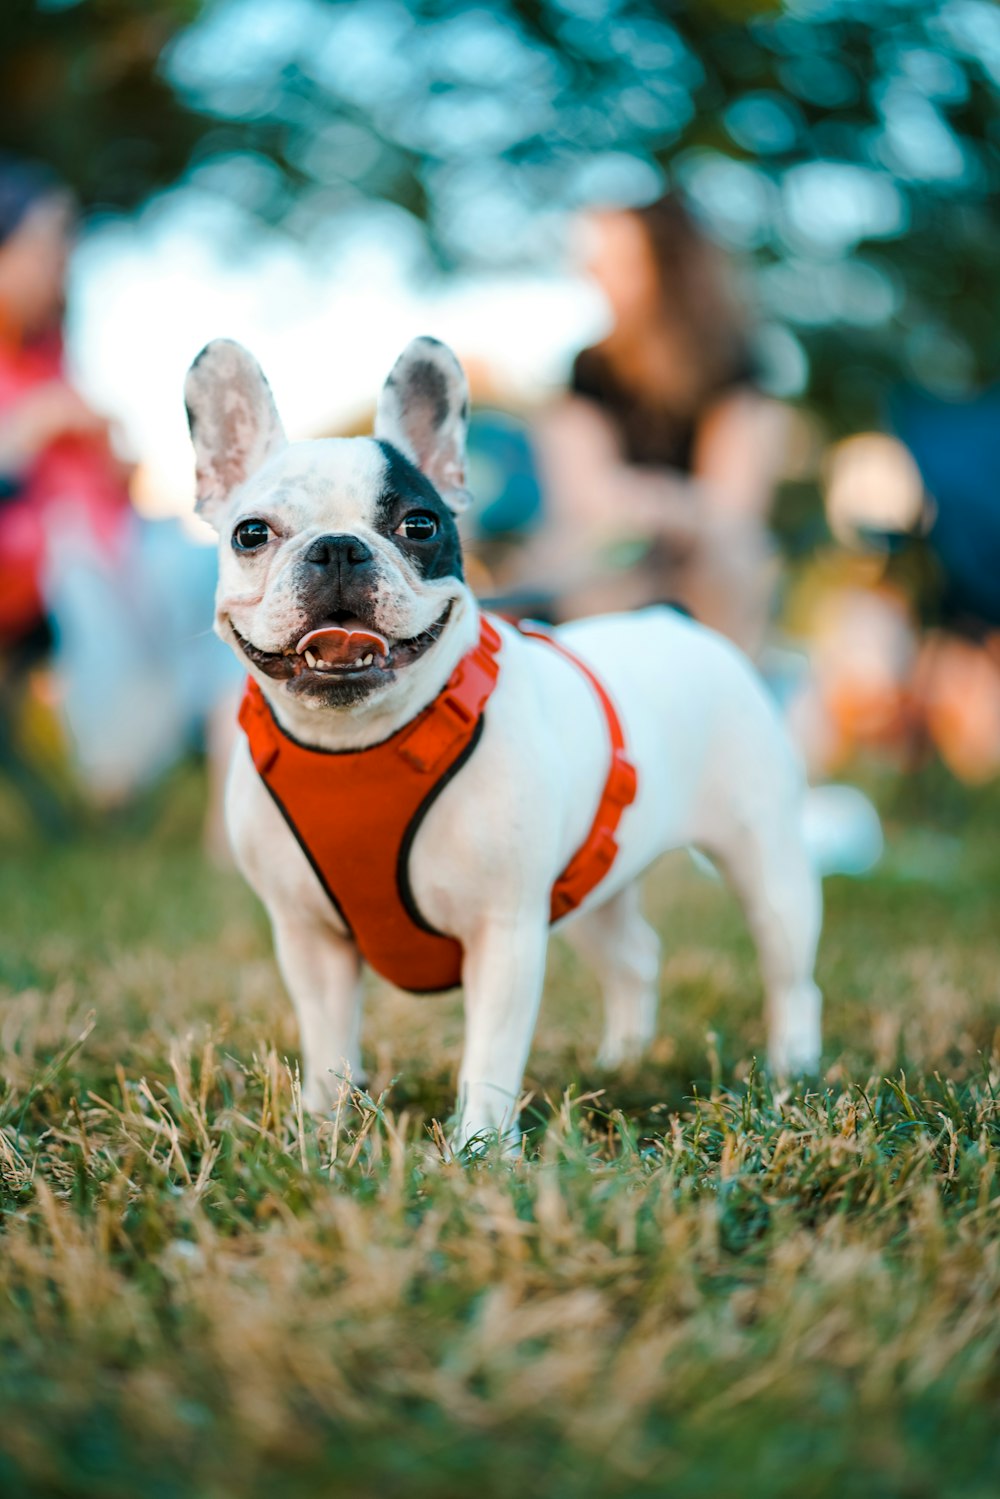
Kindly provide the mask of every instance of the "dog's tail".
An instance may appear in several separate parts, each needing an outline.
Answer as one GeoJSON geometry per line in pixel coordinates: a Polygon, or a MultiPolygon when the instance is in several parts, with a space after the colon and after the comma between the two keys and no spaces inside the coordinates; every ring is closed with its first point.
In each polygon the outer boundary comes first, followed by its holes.
{"type": "MultiPolygon", "coordinates": [[[[878,864],[884,849],[884,838],[878,813],[867,797],[856,788],[841,784],[830,784],[816,788],[808,787],[803,796],[802,824],[805,847],[812,866],[821,877],[836,874],[859,876],[866,874],[878,864]]],[[[719,873],[713,861],[699,849],[690,846],[688,852],[697,869],[709,878],[720,879],[719,873]]]]}
{"type": "Polygon", "coordinates": [[[814,867],[820,875],[843,874],[858,876],[869,872],[880,860],[885,845],[879,815],[869,799],[857,788],[843,784],[828,784],[807,790],[803,799],[803,828],[806,847],[814,867]]]}

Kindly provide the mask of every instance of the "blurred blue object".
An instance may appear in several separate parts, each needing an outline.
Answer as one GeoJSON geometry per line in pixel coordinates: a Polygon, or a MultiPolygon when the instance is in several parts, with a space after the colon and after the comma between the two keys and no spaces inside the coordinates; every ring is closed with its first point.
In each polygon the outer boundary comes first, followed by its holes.
{"type": "Polygon", "coordinates": [[[937,511],[927,539],[946,577],[944,605],[946,615],[994,626],[1000,625],[1000,388],[999,384],[964,402],[944,400],[910,388],[897,392],[891,403],[892,426],[914,457],[937,511]]]}
{"type": "Polygon", "coordinates": [[[476,411],[471,418],[468,436],[468,459],[470,488],[475,498],[469,517],[473,534],[489,538],[510,536],[530,531],[540,520],[542,500],[534,453],[525,424],[506,413],[489,409],[476,411]]]}
{"type": "Polygon", "coordinates": [[[123,802],[150,784],[191,747],[203,742],[208,719],[215,708],[237,692],[242,676],[239,664],[212,631],[216,567],[216,548],[195,543],[176,520],[147,521],[132,517],[122,553],[116,556],[98,546],[82,521],[67,515],[50,542],[45,587],[47,610],[55,635],[54,663],[60,683],[62,708],[73,749],[76,769],[88,791],[107,803],[123,802]]]}
{"type": "Polygon", "coordinates": [[[803,802],[803,817],[805,840],[814,868],[824,877],[835,874],[859,877],[871,871],[880,861],[885,846],[879,815],[868,797],[857,788],[846,784],[829,783],[821,786],[808,788],[803,802]]]}

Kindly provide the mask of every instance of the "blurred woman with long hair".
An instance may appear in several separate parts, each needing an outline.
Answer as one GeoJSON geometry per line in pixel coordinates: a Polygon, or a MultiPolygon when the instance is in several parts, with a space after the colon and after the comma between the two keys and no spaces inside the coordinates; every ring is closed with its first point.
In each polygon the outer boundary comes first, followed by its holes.
{"type": "Polygon", "coordinates": [[[587,269],[604,294],[613,320],[605,338],[577,355],[567,397],[554,405],[540,425],[538,442],[549,516],[542,563],[562,598],[561,613],[575,614],[671,599],[752,652],[758,649],[767,619],[773,574],[766,523],[783,454],[784,413],[758,389],[748,318],[733,286],[731,267],[675,195],[669,195],[643,208],[594,212],[583,223],[587,269]]]}

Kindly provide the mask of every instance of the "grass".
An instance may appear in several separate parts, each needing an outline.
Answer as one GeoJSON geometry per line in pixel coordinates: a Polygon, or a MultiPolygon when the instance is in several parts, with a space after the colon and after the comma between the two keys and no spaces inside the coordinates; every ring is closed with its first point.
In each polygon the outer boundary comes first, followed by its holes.
{"type": "Polygon", "coordinates": [[[627,1075],[600,1077],[590,1061],[599,1028],[591,978],[557,948],[528,1080],[530,1145],[523,1161],[453,1162],[432,1125],[450,1106],[461,1028],[457,1001],[408,999],[373,987],[364,1043],[373,1081],[327,1122],[301,1116],[294,1025],[272,963],[264,920],[238,879],[209,872],[197,854],[198,782],[181,779],[149,832],[46,850],[7,813],[0,818],[3,943],[0,955],[0,1410],[0,1492],[4,1495],[241,1499],[263,1496],[602,1496],[992,1499],[1000,1489],[1000,922],[1000,801],[926,786],[889,796],[890,856],[868,883],[830,882],[820,977],[827,994],[827,1071],[821,1083],[776,1095],[754,1067],[763,1036],[753,954],[732,901],[682,860],[668,861],[650,882],[649,907],[666,936],[660,1034],[651,1060],[627,1075]]]}

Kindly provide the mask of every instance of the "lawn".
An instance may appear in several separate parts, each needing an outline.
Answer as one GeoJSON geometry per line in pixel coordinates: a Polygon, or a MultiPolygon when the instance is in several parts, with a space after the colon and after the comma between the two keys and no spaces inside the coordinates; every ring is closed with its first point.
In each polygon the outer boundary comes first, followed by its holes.
{"type": "Polygon", "coordinates": [[[596,1073],[597,999],[590,976],[557,944],[529,1075],[525,1158],[456,1163],[442,1144],[461,1036],[458,1000],[408,999],[372,986],[364,1037],[372,1081],[326,1122],[302,1118],[295,1029],[272,962],[265,921],[236,876],[212,873],[197,853],[199,783],[187,774],[162,797],[148,827],[47,850],[0,807],[0,1028],[5,1080],[0,1101],[0,1494],[169,1499],[320,1495],[584,1499],[612,1496],[993,1499],[1000,1490],[1000,797],[958,792],[933,778],[882,794],[890,841],[885,866],[868,882],[829,881],[820,977],[827,996],[825,1077],[777,1095],[753,1064],[762,1042],[760,993],[750,945],[732,900],[679,856],[650,879],[648,907],[665,936],[660,1029],[652,1059],[628,1075],[596,1073]]]}

